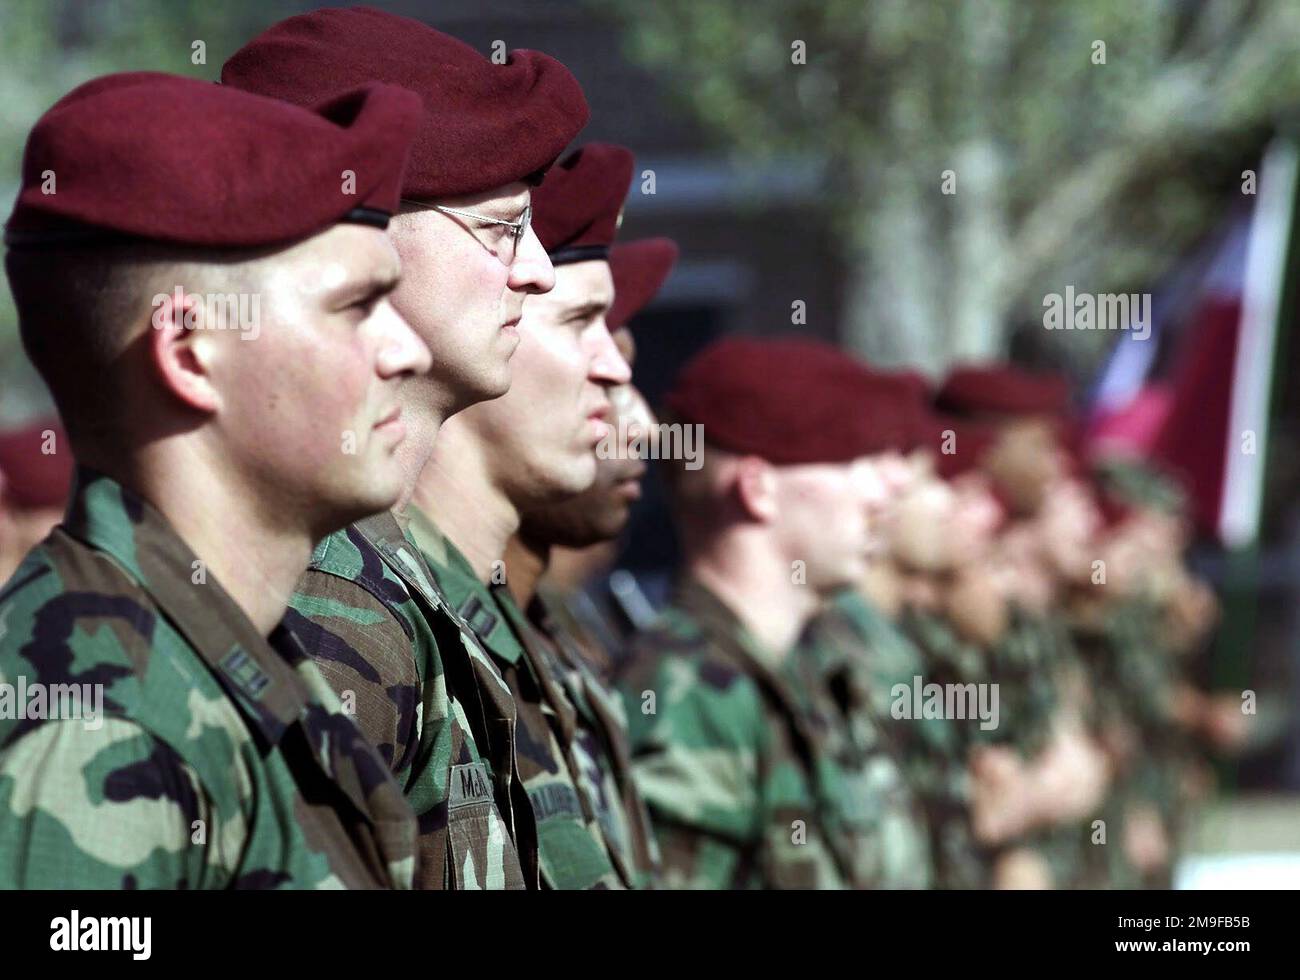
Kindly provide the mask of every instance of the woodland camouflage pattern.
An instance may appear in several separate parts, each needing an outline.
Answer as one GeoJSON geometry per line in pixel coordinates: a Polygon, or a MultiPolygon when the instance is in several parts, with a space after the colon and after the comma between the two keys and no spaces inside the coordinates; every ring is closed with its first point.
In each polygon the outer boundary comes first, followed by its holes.
{"type": "Polygon", "coordinates": [[[990,679],[999,683],[1001,721],[998,729],[982,734],[991,741],[1012,742],[1026,758],[1040,752],[1050,740],[1053,719],[1061,703],[1064,678],[1075,663],[1068,633],[1060,616],[1048,614],[1031,614],[1012,603],[1009,630],[987,655],[990,679]]]}
{"type": "Polygon", "coordinates": [[[866,693],[866,703],[901,766],[907,783],[917,792],[925,814],[946,812],[966,805],[969,794],[967,774],[958,744],[961,734],[952,719],[896,717],[893,710],[896,684],[910,692],[915,677],[926,675],[925,661],[919,649],[903,631],[854,589],[846,589],[835,596],[819,619],[821,626],[846,635],[842,642],[856,654],[848,662],[848,667],[863,673],[855,685],[866,693]],[[856,636],[856,645],[847,638],[856,636]]]}
{"type": "Polygon", "coordinates": [[[913,720],[881,720],[872,702],[871,655],[856,625],[834,605],[830,606],[809,624],[797,653],[786,662],[795,689],[809,693],[808,711],[827,753],[820,763],[836,767],[845,790],[836,819],[836,834],[845,839],[853,854],[854,884],[860,888],[920,889],[930,887],[932,876],[929,841],[920,799],[905,777],[893,735],[906,726],[921,723],[913,720]]]}
{"type": "MultiPolygon", "coordinates": [[[[963,640],[944,617],[934,612],[915,609],[905,611],[900,624],[909,638],[915,642],[925,664],[924,684],[998,684],[999,726],[985,732],[974,719],[948,721],[955,735],[946,761],[949,772],[955,774],[966,764],[975,745],[1008,745],[1028,760],[1047,746],[1059,701],[1062,678],[1074,663],[1067,633],[1058,618],[1030,614],[1012,604],[1009,628],[1003,637],[989,650],[963,640]]],[[[973,838],[969,817],[969,796],[955,796],[931,809],[932,833],[941,888],[986,888],[993,850],[980,847],[973,838]]],[[[1065,883],[1077,875],[1080,831],[1072,827],[1036,831],[1027,839],[1004,842],[1003,847],[1022,846],[1032,847],[1050,864],[1055,882],[1065,883]]]]}
{"type": "MultiPolygon", "coordinates": [[[[925,741],[916,755],[928,761],[913,762],[913,770],[923,774],[922,793],[926,808],[937,887],[965,889],[987,888],[989,877],[989,855],[975,840],[970,818],[970,785],[965,764],[971,747],[977,739],[978,723],[953,719],[926,719],[906,723],[908,728],[925,741]]],[[[920,654],[921,667],[917,672],[925,683],[985,683],[987,665],[981,649],[962,640],[940,615],[920,609],[906,608],[900,618],[899,629],[920,654]]],[[[900,683],[912,684],[910,677],[900,683]]]]}
{"type": "Polygon", "coordinates": [[[564,693],[575,710],[573,752],[582,789],[598,819],[606,843],[624,878],[639,887],[652,887],[657,873],[658,855],[647,809],[633,778],[627,732],[627,721],[622,699],[602,683],[588,663],[581,646],[541,594],[530,605],[528,616],[542,642],[538,651],[554,677],[561,678],[564,693]]]}
{"type": "Polygon", "coordinates": [[[1158,814],[1170,841],[1177,841],[1183,809],[1181,778],[1189,756],[1188,742],[1174,723],[1172,697],[1178,683],[1178,662],[1162,639],[1160,607],[1142,596],[1136,596],[1109,604],[1101,617],[1091,621],[1071,620],[1072,633],[1089,676],[1089,688],[1094,692],[1093,725],[1098,732],[1114,737],[1120,731],[1143,747],[1139,752],[1127,751],[1099,815],[1108,829],[1107,847],[1086,844],[1081,848],[1087,876],[1080,884],[1090,887],[1172,887],[1168,867],[1149,877],[1133,866],[1121,841],[1126,814],[1138,806],[1152,806],[1158,814]]]}
{"type": "Polygon", "coordinates": [[[80,719],[0,719],[0,819],[8,838],[0,854],[0,888],[409,888],[415,865],[415,820],[385,764],[348,717],[312,662],[281,628],[270,645],[154,509],[108,477],[80,470],[65,523],[29,555],[1,596],[0,672],[8,684],[103,684],[104,723],[97,728],[80,719]]]}
{"type": "Polygon", "coordinates": [[[392,514],[386,512],[334,533],[319,544],[292,600],[286,618],[334,689],[354,706],[356,722],[384,758],[419,818],[417,888],[520,889],[529,881],[536,887],[536,867],[527,879],[515,842],[532,840],[531,816],[514,767],[515,721],[512,698],[467,625],[454,613],[415,547],[392,514]]]}
{"type": "MultiPolygon", "coordinates": [[[[991,679],[999,683],[1002,724],[998,730],[986,734],[1011,743],[1027,760],[1043,750],[1051,737],[1055,721],[1063,707],[1066,689],[1079,665],[1064,619],[1057,613],[1031,613],[1011,603],[1011,625],[1003,639],[990,652],[991,679]]],[[[1050,866],[1053,888],[1073,887],[1081,871],[1082,847],[1087,841],[1086,824],[1073,821],[1058,826],[1041,828],[1019,843],[1036,851],[1050,866]]]]}
{"type": "Polygon", "coordinates": [[[733,613],[699,583],[683,581],[674,600],[652,629],[636,637],[632,655],[618,679],[627,707],[636,778],[649,807],[662,856],[664,885],[675,888],[843,888],[852,884],[851,860],[833,834],[841,790],[836,772],[816,764],[824,750],[804,713],[804,703],[772,658],[745,631],[733,613]]]}
{"type": "MultiPolygon", "coordinates": [[[[640,883],[642,875],[623,858],[627,850],[612,819],[620,796],[611,765],[594,762],[604,754],[596,738],[580,738],[579,713],[565,691],[553,654],[521,612],[503,583],[490,586],[479,581],[468,561],[423,513],[412,507],[410,532],[449,600],[488,651],[509,688],[518,710],[517,764],[535,819],[542,883],[552,889],[628,888],[640,883]]],[[[620,807],[620,820],[625,831],[629,822],[620,807]]]]}

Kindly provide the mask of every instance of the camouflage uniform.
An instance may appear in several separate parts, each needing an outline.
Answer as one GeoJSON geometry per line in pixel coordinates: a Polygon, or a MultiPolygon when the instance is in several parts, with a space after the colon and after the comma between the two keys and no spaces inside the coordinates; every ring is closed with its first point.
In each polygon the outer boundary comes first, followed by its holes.
{"type": "MultiPolygon", "coordinates": [[[[905,743],[909,770],[921,791],[927,815],[937,888],[958,889],[985,888],[989,883],[989,852],[975,840],[970,818],[971,788],[967,763],[971,747],[980,736],[978,723],[967,719],[895,717],[891,733],[901,726],[908,735],[905,743]]],[[[913,676],[921,676],[923,684],[985,683],[987,666],[982,650],[962,640],[940,616],[929,611],[908,607],[901,616],[899,629],[911,648],[917,650],[921,664],[913,676]]],[[[911,676],[892,681],[906,686],[909,704],[913,681],[911,676]]]]}
{"type": "Polygon", "coordinates": [[[932,882],[930,848],[920,796],[905,778],[900,747],[889,737],[876,700],[881,665],[873,662],[862,633],[842,610],[853,598],[836,599],[808,626],[797,654],[787,661],[788,672],[799,689],[810,693],[808,711],[828,755],[827,764],[836,766],[845,789],[835,827],[854,853],[854,883],[861,888],[928,888],[932,882]]]}
{"type": "Polygon", "coordinates": [[[319,544],[293,598],[286,620],[315,660],[320,671],[353,711],[359,726],[383,756],[419,818],[418,888],[515,889],[537,884],[531,815],[515,765],[515,707],[509,692],[467,625],[458,617],[393,514],[384,512],[330,535],[319,544]]]}
{"type": "Polygon", "coordinates": [[[103,685],[103,725],[65,718],[21,718],[6,710],[0,728],[0,886],[27,888],[410,887],[415,863],[415,821],[388,769],[349,718],[313,664],[282,628],[267,642],[220,585],[201,576],[202,564],[153,507],[108,477],[80,470],[65,523],[29,555],[0,598],[0,670],[7,684],[103,685]]]}
{"type": "Polygon", "coordinates": [[[964,807],[967,794],[965,766],[958,752],[959,730],[949,719],[897,717],[894,710],[900,692],[895,689],[900,685],[910,698],[914,678],[925,675],[925,662],[916,644],[857,591],[848,588],[835,596],[820,620],[855,638],[842,641],[845,649],[853,649],[857,655],[848,662],[861,675],[856,683],[864,689],[865,702],[901,765],[906,781],[917,793],[925,813],[956,804],[964,807]]]}
{"type": "Polygon", "coordinates": [[[720,600],[698,583],[686,581],[653,628],[635,638],[633,655],[620,675],[620,687],[627,703],[635,773],[651,812],[664,864],[664,883],[670,887],[719,888],[841,888],[852,882],[852,856],[842,851],[833,830],[841,805],[835,771],[817,763],[825,751],[807,718],[804,699],[785,676],[776,657],[761,648],[720,600]]]}
{"type": "MultiPolygon", "coordinates": [[[[1063,619],[1057,613],[1031,614],[1012,604],[1008,631],[989,653],[991,679],[1000,685],[1000,715],[1010,723],[991,733],[991,741],[1009,743],[1028,761],[1047,748],[1063,699],[1064,684],[1080,666],[1063,619]]],[[[1054,888],[1078,887],[1082,871],[1080,847],[1088,840],[1088,826],[1086,821],[1071,821],[1035,829],[1022,840],[1008,842],[1006,846],[1022,845],[1033,849],[1050,866],[1054,888]]]]}
{"type": "Polygon", "coordinates": [[[1099,460],[1092,468],[1092,475],[1105,492],[1125,502],[1150,508],[1174,515],[1186,515],[1189,505],[1186,494],[1178,483],[1161,470],[1146,461],[1138,459],[1099,460]]]}
{"type": "Polygon", "coordinates": [[[656,879],[658,855],[646,808],[632,775],[627,721],[622,698],[605,686],[591,668],[580,645],[542,594],[529,605],[528,617],[542,640],[541,650],[553,676],[561,678],[564,692],[576,710],[574,752],[581,776],[580,782],[600,822],[606,841],[612,846],[616,860],[625,876],[638,887],[651,887],[656,879]]]}
{"type": "Polygon", "coordinates": [[[988,653],[989,680],[999,683],[1001,718],[1010,722],[987,734],[989,742],[1013,744],[1027,760],[1042,751],[1050,741],[1053,719],[1060,704],[1060,685],[1071,661],[1068,635],[1060,618],[1054,615],[1031,615],[1012,603],[1008,628],[1001,640],[988,653]]]}
{"type": "Polygon", "coordinates": [[[1145,598],[1135,597],[1105,606],[1100,617],[1087,621],[1077,618],[1072,625],[1095,698],[1093,724],[1099,733],[1125,729],[1137,738],[1137,753],[1117,774],[1099,816],[1106,822],[1106,846],[1088,844],[1082,848],[1091,887],[1171,887],[1167,871],[1144,876],[1130,862],[1123,841],[1126,812],[1138,805],[1155,806],[1171,844],[1177,839],[1181,809],[1180,773],[1188,752],[1186,741],[1173,722],[1172,695],[1178,684],[1176,660],[1160,641],[1160,608],[1145,598]]]}
{"type": "Polygon", "coordinates": [[[479,581],[468,561],[423,513],[412,507],[410,531],[453,608],[464,618],[490,655],[515,700],[518,712],[517,767],[534,814],[542,884],[553,889],[625,888],[638,886],[646,858],[637,855],[631,823],[622,807],[626,784],[618,778],[618,766],[606,753],[605,728],[587,721],[600,707],[584,699],[583,709],[592,708],[592,715],[579,710],[566,691],[555,649],[547,644],[518,607],[504,584],[488,585],[479,581]]]}
{"type": "MultiPolygon", "coordinates": [[[[1014,749],[1028,762],[1047,746],[1060,702],[1060,685],[1073,660],[1067,632],[1056,617],[1029,614],[1013,603],[1007,631],[991,649],[985,650],[963,640],[943,617],[933,612],[909,611],[904,618],[904,628],[919,646],[928,665],[924,683],[951,684],[998,684],[999,725],[985,732],[975,720],[952,720],[957,735],[953,765],[964,765],[977,745],[1002,745],[1014,749]]],[[[1075,884],[1078,873],[1079,842],[1087,829],[1082,823],[1035,829],[1025,837],[990,848],[976,844],[969,823],[969,790],[962,806],[945,809],[936,847],[942,848],[947,887],[984,887],[996,853],[1017,847],[1032,848],[1049,864],[1056,886],[1075,884]]]]}
{"type": "Polygon", "coordinates": [[[571,637],[576,641],[588,664],[603,681],[611,678],[619,665],[627,658],[631,631],[620,627],[608,608],[600,602],[591,588],[584,587],[562,592],[550,588],[544,583],[538,586],[538,595],[543,598],[550,617],[571,637]]]}

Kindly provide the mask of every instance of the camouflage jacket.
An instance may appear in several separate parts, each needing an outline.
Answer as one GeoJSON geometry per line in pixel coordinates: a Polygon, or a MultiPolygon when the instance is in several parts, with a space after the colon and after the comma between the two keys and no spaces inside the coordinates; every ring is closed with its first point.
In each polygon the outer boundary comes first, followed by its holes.
{"type": "Polygon", "coordinates": [[[542,641],[539,652],[554,677],[560,678],[568,703],[574,710],[573,751],[580,778],[579,783],[600,823],[606,843],[624,879],[639,887],[652,887],[657,876],[658,854],[649,820],[649,814],[633,779],[627,732],[628,727],[622,699],[595,676],[577,639],[570,633],[545,597],[539,594],[529,606],[528,617],[542,641]]]}
{"type": "Polygon", "coordinates": [[[284,629],[267,641],[156,510],[107,476],[79,470],[65,523],[29,555],[0,598],[0,674],[5,684],[38,691],[84,692],[80,712],[61,695],[61,709],[0,711],[0,887],[27,888],[410,887],[415,863],[415,820],[400,790],[317,670],[284,629]],[[87,696],[103,701],[94,721],[84,707],[87,696]]]}
{"type": "MultiPolygon", "coordinates": [[[[1014,749],[1027,760],[1046,748],[1060,703],[1060,687],[1063,675],[1073,664],[1072,648],[1062,622],[1055,616],[1033,615],[1013,605],[1006,633],[990,650],[965,642],[943,616],[929,611],[910,610],[904,613],[903,628],[921,650],[926,666],[925,681],[961,691],[955,702],[971,706],[972,698],[997,697],[997,723],[990,730],[969,714],[948,721],[956,734],[953,764],[965,766],[972,748],[978,745],[1004,745],[1014,749]]],[[[999,851],[1022,845],[1034,848],[1048,861],[1056,882],[1065,883],[1074,877],[1080,828],[1072,825],[1037,829],[1027,836],[989,849],[975,843],[969,820],[968,799],[954,794],[947,802],[932,809],[932,838],[943,887],[984,887],[992,860],[999,851]]]]}
{"type": "Polygon", "coordinates": [[[516,726],[514,701],[468,626],[457,615],[393,514],[382,513],[337,532],[319,543],[293,598],[286,619],[372,743],[378,747],[419,818],[417,888],[515,889],[537,884],[531,817],[514,762],[516,726]]]}
{"type": "Polygon", "coordinates": [[[587,665],[605,682],[615,673],[615,666],[626,657],[626,640],[610,621],[604,610],[598,606],[586,589],[576,589],[563,592],[549,588],[545,582],[538,585],[538,593],[545,605],[547,614],[564,633],[577,644],[587,665]]]}
{"type": "Polygon", "coordinates": [[[565,692],[550,650],[515,604],[504,584],[481,583],[470,564],[427,516],[412,507],[410,531],[450,601],[488,651],[515,700],[519,714],[517,765],[535,820],[542,884],[555,889],[624,888],[638,883],[634,867],[625,863],[618,841],[605,835],[618,795],[616,785],[603,783],[588,750],[599,753],[598,739],[579,742],[579,714],[565,692]]]}
{"type": "MultiPolygon", "coordinates": [[[[971,823],[971,788],[967,763],[970,747],[979,740],[978,720],[919,716],[911,691],[900,689],[893,710],[894,726],[908,726],[906,730],[924,738],[913,745],[911,772],[919,774],[935,869],[936,886],[948,889],[984,888],[989,884],[990,855],[976,840],[971,823]]],[[[941,616],[926,610],[906,608],[900,619],[900,629],[921,656],[921,669],[915,684],[962,685],[987,682],[987,663],[982,650],[961,640],[941,616]]],[[[911,683],[900,680],[896,682],[911,687],[911,683]]]]}
{"type": "Polygon", "coordinates": [[[861,633],[832,605],[807,627],[798,651],[785,664],[794,684],[809,694],[808,712],[826,750],[824,764],[836,767],[838,780],[844,788],[834,826],[852,855],[855,885],[862,888],[927,888],[932,882],[930,847],[921,799],[904,776],[902,759],[895,741],[890,739],[872,701],[871,654],[861,633]]]}
{"type": "Polygon", "coordinates": [[[1000,715],[1009,722],[1004,734],[992,733],[994,741],[1011,741],[1027,758],[1041,751],[1050,739],[1054,718],[1061,706],[1064,679],[1075,663],[1074,651],[1063,619],[1057,614],[1031,614],[1012,604],[1008,634],[990,651],[989,662],[990,679],[1000,685],[1000,715]]]}
{"type": "Polygon", "coordinates": [[[1180,681],[1178,660],[1162,641],[1160,609],[1146,597],[1138,596],[1106,604],[1099,617],[1071,619],[1071,630],[1093,694],[1092,724],[1103,738],[1122,731],[1135,743],[1121,759],[1101,813],[1108,834],[1107,847],[1083,847],[1092,887],[1170,887],[1167,869],[1144,876],[1134,867],[1123,844],[1123,829],[1130,812],[1139,807],[1152,807],[1159,816],[1171,844],[1176,844],[1185,807],[1183,777],[1192,754],[1191,746],[1175,724],[1173,698],[1180,681]]]}
{"type": "Polygon", "coordinates": [[[835,771],[819,763],[825,752],[806,714],[805,701],[781,670],[780,658],[763,649],[722,602],[698,583],[686,581],[652,629],[638,636],[618,681],[627,705],[635,774],[651,813],[663,861],[663,881],[668,887],[719,888],[841,888],[851,884],[852,870],[833,833],[841,787],[834,786],[835,771]]]}
{"type": "Polygon", "coordinates": [[[909,700],[918,676],[924,682],[931,681],[922,652],[909,636],[858,592],[848,588],[835,596],[815,623],[834,641],[824,647],[829,672],[842,674],[844,681],[868,708],[902,766],[908,781],[924,794],[942,792],[947,777],[935,764],[935,759],[946,759],[958,754],[959,732],[946,718],[913,717],[899,708],[903,699],[909,700]]]}

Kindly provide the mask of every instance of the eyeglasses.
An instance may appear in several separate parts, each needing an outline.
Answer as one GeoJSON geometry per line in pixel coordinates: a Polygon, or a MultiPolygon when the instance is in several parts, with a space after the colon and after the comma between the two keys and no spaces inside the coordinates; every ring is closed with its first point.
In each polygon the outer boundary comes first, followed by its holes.
{"type": "Polygon", "coordinates": [[[431,205],[402,198],[402,203],[424,210],[431,210],[508,228],[511,233],[506,247],[499,248],[494,252],[505,265],[511,265],[514,261],[521,243],[531,224],[531,203],[525,207],[520,217],[515,221],[510,221],[455,208],[439,205],[431,205]]]}

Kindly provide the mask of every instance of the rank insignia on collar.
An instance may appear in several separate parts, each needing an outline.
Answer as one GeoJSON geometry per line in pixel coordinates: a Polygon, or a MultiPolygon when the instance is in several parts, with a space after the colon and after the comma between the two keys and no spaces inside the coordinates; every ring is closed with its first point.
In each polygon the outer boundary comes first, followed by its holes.
{"type": "Polygon", "coordinates": [[[481,640],[490,634],[495,626],[498,617],[485,606],[477,596],[471,596],[456,610],[481,640]]]}
{"type": "Polygon", "coordinates": [[[271,683],[271,679],[241,647],[235,646],[220,663],[221,669],[240,691],[252,700],[257,701],[271,683]]]}

